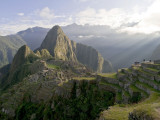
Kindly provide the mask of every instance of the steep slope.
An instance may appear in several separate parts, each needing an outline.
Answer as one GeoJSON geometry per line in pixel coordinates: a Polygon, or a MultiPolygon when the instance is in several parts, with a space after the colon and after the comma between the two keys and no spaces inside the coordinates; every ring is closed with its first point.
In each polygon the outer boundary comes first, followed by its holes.
{"type": "MultiPolygon", "coordinates": [[[[34,119],[38,120],[45,119],[49,119],[70,120],[74,118],[76,120],[97,120],[100,115],[100,120],[136,120],[140,120],[144,119],[151,120],[159,120],[160,112],[159,114],[160,102],[160,77],[159,73],[160,69],[160,65],[156,63],[150,62],[145,62],[137,65],[133,65],[129,68],[119,70],[117,73],[107,74],[98,74],[98,75],[86,70],[84,66],[79,64],[76,62],[51,59],[42,62],[42,61],[39,57],[37,60],[30,62],[19,64],[17,65],[24,69],[23,65],[29,64],[28,70],[31,71],[34,67],[37,71],[33,73],[32,72],[26,73],[24,77],[17,83],[13,85],[8,88],[3,92],[0,91],[0,119],[15,119],[19,120],[24,119],[34,119]],[[71,69],[73,66],[74,70],[71,69]]],[[[22,53],[26,53],[26,57],[22,56],[23,59],[33,54],[31,50],[24,45],[17,54],[18,57],[22,53]]],[[[19,76],[21,73],[15,74],[19,76]]]]}
{"type": "Polygon", "coordinates": [[[108,72],[112,72],[113,70],[111,63],[105,60],[104,59],[99,52],[95,49],[89,46],[84,45],[79,43],[76,43],[72,41],[72,45],[74,49],[74,51],[77,57],[78,61],[87,66],[95,71],[100,72],[104,72],[104,73],[108,72]]]}
{"type": "Polygon", "coordinates": [[[17,51],[22,45],[26,44],[22,39],[22,38],[16,35],[11,35],[9,36],[0,36],[0,67],[1,67],[9,63],[11,63],[12,60],[17,51]]]}
{"type": "Polygon", "coordinates": [[[39,58],[36,54],[32,53],[34,52],[27,46],[25,45],[21,47],[18,51],[14,57],[14,58],[8,72],[8,76],[6,76],[3,80],[2,78],[1,84],[1,88],[9,87],[10,86],[18,82],[25,77],[26,77],[26,75],[30,73],[30,74],[35,72],[38,70],[31,69],[31,66],[29,65],[39,58]]]}
{"type": "Polygon", "coordinates": [[[111,120],[109,119],[116,120],[141,120],[145,119],[150,120],[159,120],[160,118],[160,114],[159,110],[160,106],[160,75],[159,73],[160,69],[160,65],[157,63],[160,61],[156,61],[152,62],[144,62],[139,64],[133,65],[129,68],[119,70],[117,73],[113,74],[100,74],[98,78],[102,80],[99,84],[107,85],[116,90],[117,90],[116,97],[120,104],[121,103],[132,102],[138,104],[129,104],[131,105],[123,104],[115,105],[108,110],[102,112],[100,120],[102,119],[105,120],[111,120]]]}
{"type": "Polygon", "coordinates": [[[68,37],[67,37],[59,26],[54,26],[48,33],[41,45],[39,49],[38,47],[38,50],[47,49],[50,53],[53,56],[57,59],[61,59],[67,61],[77,61],[75,54],[73,51],[71,42],[68,37]]]}
{"type": "Polygon", "coordinates": [[[14,55],[15,55],[19,48],[25,44],[26,44],[33,50],[34,50],[39,47],[42,42],[44,39],[49,29],[39,27],[35,27],[33,28],[28,28],[27,30],[21,31],[14,35],[2,36],[0,36],[0,68],[7,64],[11,63],[13,59],[14,55]]]}
{"type": "MultiPolygon", "coordinates": [[[[36,58],[37,57],[30,48],[26,45],[25,45],[21,47],[16,54],[12,62],[10,71],[13,72],[14,70],[15,69],[19,67],[26,62],[27,62],[27,60],[32,60],[32,58],[36,58]]],[[[31,62],[33,61],[28,61],[30,62],[31,62]]]]}
{"type": "MultiPolygon", "coordinates": [[[[63,120],[72,120],[70,119],[85,120],[83,119],[91,120],[96,119],[99,115],[100,111],[103,109],[107,109],[109,106],[114,104],[114,100],[115,94],[111,91],[102,91],[98,84],[95,78],[95,75],[83,65],[78,63],[79,62],[70,61],[56,60],[53,58],[46,59],[46,61],[40,58],[37,58],[34,53],[26,46],[22,46],[18,51],[13,60],[10,71],[8,75],[10,79],[3,81],[2,86],[6,86],[6,82],[11,85],[6,88],[1,87],[0,92],[0,119],[16,119],[18,120],[27,119],[43,120],[41,119],[52,120],[56,119],[63,120]],[[37,59],[31,59],[30,55],[34,57],[31,57],[37,59]]],[[[47,52],[47,50],[44,51],[47,52]]]]}

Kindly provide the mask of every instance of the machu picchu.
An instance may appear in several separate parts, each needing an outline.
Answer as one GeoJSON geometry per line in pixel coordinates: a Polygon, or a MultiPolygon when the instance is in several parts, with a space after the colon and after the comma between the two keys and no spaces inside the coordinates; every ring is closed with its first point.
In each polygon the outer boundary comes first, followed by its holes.
{"type": "Polygon", "coordinates": [[[127,119],[132,120],[141,120],[145,119],[149,120],[160,119],[159,116],[160,116],[159,112],[160,102],[160,73],[159,75],[160,67],[159,61],[160,60],[152,62],[148,61],[137,64],[137,63],[133,65],[129,68],[125,68],[121,69],[115,74],[102,75],[98,75],[99,79],[103,79],[102,85],[103,84],[107,85],[115,89],[117,98],[121,98],[120,99],[117,103],[119,102],[120,104],[115,105],[108,110],[102,112],[101,116],[101,120],[102,118],[107,120],[111,119],[118,120],[123,120],[127,119]],[[128,103],[133,103],[131,102],[136,103],[138,104],[130,104],[128,103]],[[124,105],[122,107],[121,103],[122,104],[124,105]],[[118,92],[117,90],[119,90],[119,94],[118,92]]]}
{"type": "Polygon", "coordinates": [[[33,51],[26,45],[23,45],[17,52],[11,64],[7,65],[0,69],[0,119],[9,120],[158,120],[160,115],[160,60],[150,61],[144,60],[141,62],[136,62],[128,68],[117,69],[117,72],[113,72],[112,66],[110,62],[106,61],[98,51],[91,47],[71,41],[64,33],[62,29],[58,26],[54,26],[49,32],[39,48],[33,51]]]}

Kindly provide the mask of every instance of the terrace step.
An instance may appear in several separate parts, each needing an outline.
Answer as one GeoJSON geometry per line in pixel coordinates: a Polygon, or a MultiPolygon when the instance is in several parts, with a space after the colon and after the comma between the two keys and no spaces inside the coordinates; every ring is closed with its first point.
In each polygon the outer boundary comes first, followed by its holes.
{"type": "Polygon", "coordinates": [[[154,75],[158,75],[160,71],[160,70],[159,70],[152,68],[146,67],[142,67],[143,71],[150,73],[154,75]]]}
{"type": "Polygon", "coordinates": [[[154,80],[151,80],[142,76],[138,76],[138,80],[143,83],[149,84],[150,86],[157,90],[160,90],[160,83],[154,80]]]}
{"type": "Polygon", "coordinates": [[[147,98],[149,95],[143,90],[137,87],[133,84],[134,85],[130,85],[129,92],[131,95],[132,96],[134,92],[140,92],[142,97],[145,98],[147,98]]]}
{"type": "Polygon", "coordinates": [[[155,75],[145,71],[141,68],[142,69],[139,69],[138,73],[138,77],[139,75],[150,80],[154,81],[155,79],[155,75]]]}
{"type": "Polygon", "coordinates": [[[160,70],[160,64],[155,64],[151,63],[153,64],[149,63],[141,63],[141,65],[142,67],[151,68],[155,69],[160,70]]]}
{"type": "Polygon", "coordinates": [[[147,94],[151,94],[155,92],[160,92],[160,91],[157,90],[153,88],[149,85],[145,83],[143,83],[139,81],[138,80],[135,84],[136,87],[142,90],[147,92],[147,94]]]}

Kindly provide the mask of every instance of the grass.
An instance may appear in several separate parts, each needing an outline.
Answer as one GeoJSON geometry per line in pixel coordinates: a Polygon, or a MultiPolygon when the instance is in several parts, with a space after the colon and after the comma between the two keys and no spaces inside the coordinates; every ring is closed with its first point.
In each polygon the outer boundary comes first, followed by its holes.
{"type": "Polygon", "coordinates": [[[104,74],[106,73],[102,73],[98,74],[99,76],[111,78],[116,79],[117,77],[117,73],[108,73],[104,74]]]}
{"type": "Polygon", "coordinates": [[[147,98],[148,94],[146,92],[138,88],[134,85],[130,85],[130,89],[134,92],[139,92],[146,96],[147,98]]]}
{"type": "Polygon", "coordinates": [[[129,92],[125,91],[124,90],[124,95],[128,97],[130,97],[130,96],[129,92]]]}
{"type": "Polygon", "coordinates": [[[160,94],[156,93],[153,93],[150,97],[143,102],[138,103],[138,104],[127,105],[122,107],[120,105],[116,105],[109,108],[111,109],[102,112],[102,114],[105,119],[106,120],[128,120],[128,116],[130,112],[133,112],[133,110],[141,111],[145,111],[148,115],[153,116],[153,118],[157,118],[159,117],[159,113],[157,112],[156,111],[158,107],[159,109],[160,105],[160,94]]]}
{"type": "Polygon", "coordinates": [[[116,100],[118,101],[122,101],[122,92],[118,92],[116,95],[116,100]]]}
{"type": "Polygon", "coordinates": [[[151,80],[142,76],[138,76],[141,78],[146,79],[144,80],[149,81],[155,84],[156,85],[160,85],[160,82],[159,82],[155,80],[151,80]]]}
{"type": "Polygon", "coordinates": [[[156,92],[160,92],[160,91],[159,91],[155,89],[149,85],[148,84],[137,81],[136,84],[142,85],[143,87],[150,90],[151,91],[156,92]]]}
{"type": "Polygon", "coordinates": [[[47,64],[47,67],[53,69],[60,70],[60,66],[59,66],[52,64],[47,64]]]}
{"type": "Polygon", "coordinates": [[[100,82],[100,84],[111,86],[117,88],[121,90],[122,88],[117,84],[110,83],[106,82],[100,82]]]}
{"type": "Polygon", "coordinates": [[[145,68],[147,69],[155,72],[159,72],[159,70],[152,68],[145,68]]]}
{"type": "Polygon", "coordinates": [[[75,77],[72,79],[79,80],[95,80],[97,78],[93,77],[75,77]]]}
{"type": "Polygon", "coordinates": [[[143,73],[148,75],[152,76],[154,75],[150,73],[145,71],[141,68],[138,70],[143,73]]]}

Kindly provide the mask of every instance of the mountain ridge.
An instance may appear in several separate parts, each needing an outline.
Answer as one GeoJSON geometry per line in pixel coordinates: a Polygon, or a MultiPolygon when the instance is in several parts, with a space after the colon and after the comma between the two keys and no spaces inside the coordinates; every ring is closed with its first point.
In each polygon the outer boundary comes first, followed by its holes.
{"type": "Polygon", "coordinates": [[[67,60],[72,61],[77,61],[77,60],[81,63],[87,66],[97,72],[111,72],[113,71],[111,63],[110,63],[103,58],[100,53],[93,48],[82,44],[71,41],[64,33],[60,26],[54,26],[47,34],[45,38],[40,47],[35,51],[39,50],[46,49],[50,52],[51,55],[57,59],[67,60]]]}

